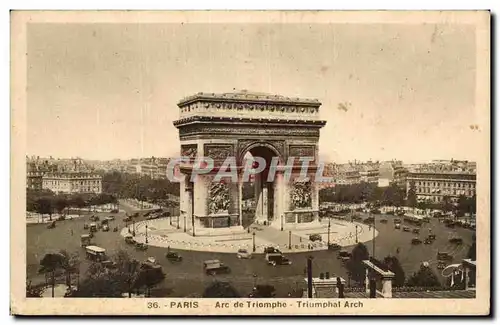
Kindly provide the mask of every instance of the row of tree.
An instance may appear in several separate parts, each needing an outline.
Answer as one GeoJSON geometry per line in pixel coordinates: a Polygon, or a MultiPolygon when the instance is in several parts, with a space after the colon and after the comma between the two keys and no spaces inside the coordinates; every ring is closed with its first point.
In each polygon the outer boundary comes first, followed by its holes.
{"type": "Polygon", "coordinates": [[[49,215],[50,220],[52,219],[52,215],[57,212],[59,214],[64,214],[65,210],[71,208],[81,209],[86,207],[97,206],[111,203],[112,204],[117,204],[117,200],[115,196],[108,194],[56,194],[48,190],[34,190],[28,189],[26,199],[27,211],[34,212],[44,215],[49,215]]]}
{"type": "Polygon", "coordinates": [[[134,198],[143,201],[147,201],[153,203],[167,203],[171,200],[167,200],[169,196],[174,196],[178,197],[180,192],[180,185],[167,179],[152,179],[151,177],[143,175],[131,174],[114,171],[112,172],[103,174],[102,179],[102,188],[104,193],[111,194],[119,198],[134,198]]]}
{"type": "Polygon", "coordinates": [[[405,195],[406,197],[405,189],[398,187],[395,183],[387,187],[378,187],[378,185],[373,183],[357,183],[359,184],[337,185],[335,187],[325,188],[320,190],[319,195],[320,202],[356,203],[369,202],[379,202],[384,205],[401,206],[405,205],[405,195]]]}

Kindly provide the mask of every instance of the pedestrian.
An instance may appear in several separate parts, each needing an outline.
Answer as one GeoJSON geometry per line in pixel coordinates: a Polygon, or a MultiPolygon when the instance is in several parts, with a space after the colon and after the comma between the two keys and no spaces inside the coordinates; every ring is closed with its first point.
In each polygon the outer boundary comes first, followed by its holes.
{"type": "Polygon", "coordinates": [[[71,236],[73,236],[73,229],[71,229],[71,236]]]}
{"type": "Polygon", "coordinates": [[[399,254],[400,250],[399,246],[396,251],[397,254],[399,254]]]}

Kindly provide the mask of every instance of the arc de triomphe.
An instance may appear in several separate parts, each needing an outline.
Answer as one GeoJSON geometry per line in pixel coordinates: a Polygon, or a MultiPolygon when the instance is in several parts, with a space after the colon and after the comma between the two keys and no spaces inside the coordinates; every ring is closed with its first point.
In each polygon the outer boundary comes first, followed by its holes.
{"type": "Polygon", "coordinates": [[[173,123],[179,130],[182,157],[190,157],[190,163],[181,164],[180,209],[189,230],[201,236],[205,232],[213,233],[217,229],[229,227],[233,230],[242,230],[242,193],[241,168],[244,163],[244,157],[249,152],[254,157],[262,157],[269,164],[273,157],[278,157],[280,166],[289,162],[288,157],[314,157],[308,170],[309,181],[299,180],[300,167],[297,161],[293,162],[294,167],[288,180],[284,177],[284,170],[278,168],[273,181],[269,182],[267,178],[268,168],[254,177],[256,207],[255,222],[283,229],[293,227],[298,223],[312,223],[318,220],[318,187],[314,179],[318,154],[318,142],[321,128],[327,123],[319,118],[319,108],[322,104],[317,100],[294,98],[245,91],[221,94],[199,93],[183,99],[178,103],[180,118],[173,123]],[[238,182],[213,181],[218,168],[228,156],[235,157],[238,167],[238,182]],[[211,173],[197,176],[195,181],[191,182],[191,175],[195,158],[211,157],[216,168],[211,173]]]}

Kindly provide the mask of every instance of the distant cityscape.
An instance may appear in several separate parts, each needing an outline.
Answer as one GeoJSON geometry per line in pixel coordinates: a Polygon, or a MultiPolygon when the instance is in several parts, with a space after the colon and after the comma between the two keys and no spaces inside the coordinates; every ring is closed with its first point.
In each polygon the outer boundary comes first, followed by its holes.
{"type": "MultiPolygon", "coordinates": [[[[394,184],[408,191],[413,185],[419,201],[438,203],[446,196],[455,201],[462,195],[470,198],[476,195],[476,162],[450,159],[452,160],[434,160],[427,163],[413,164],[405,164],[401,160],[381,161],[354,161],[342,164],[332,163],[325,164],[324,176],[334,178],[332,183],[321,184],[321,188],[364,183],[377,183],[379,187],[384,187],[394,184]]],[[[47,189],[57,193],[102,193],[102,174],[114,172],[125,173],[149,177],[153,179],[167,179],[167,165],[172,158],[164,157],[153,157],[124,160],[118,159],[104,161],[75,158],[63,159],[50,157],[26,156],[27,178],[26,186],[30,189],[47,189]]]]}

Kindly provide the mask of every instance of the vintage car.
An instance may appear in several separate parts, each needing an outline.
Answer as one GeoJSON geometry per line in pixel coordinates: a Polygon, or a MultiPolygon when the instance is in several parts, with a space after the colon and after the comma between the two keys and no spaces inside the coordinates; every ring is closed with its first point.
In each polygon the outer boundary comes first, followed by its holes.
{"type": "Polygon", "coordinates": [[[430,238],[425,238],[424,240],[424,244],[429,245],[433,243],[433,240],[429,239],[430,238]]]}
{"type": "Polygon", "coordinates": [[[89,228],[89,225],[86,223],[85,222],[83,227],[85,231],[86,230],[89,228]]]}
{"type": "Polygon", "coordinates": [[[109,212],[114,213],[116,213],[114,214],[119,213],[119,210],[118,209],[114,209],[109,212]]]}
{"type": "Polygon", "coordinates": [[[429,239],[434,240],[436,239],[436,235],[434,234],[429,234],[428,237],[429,239]]]}
{"type": "Polygon", "coordinates": [[[110,229],[108,224],[104,224],[102,227],[102,231],[104,232],[108,232],[110,229]]]}
{"type": "Polygon", "coordinates": [[[399,218],[395,218],[394,221],[395,224],[401,224],[402,222],[403,221],[399,218]]]}
{"type": "Polygon", "coordinates": [[[119,228],[118,227],[114,227],[113,230],[113,232],[118,232],[119,228]]]}
{"type": "Polygon", "coordinates": [[[132,235],[129,235],[125,236],[125,242],[128,244],[134,244],[135,246],[136,242],[135,240],[134,240],[132,235]]]}
{"type": "Polygon", "coordinates": [[[418,245],[422,243],[422,240],[418,238],[413,238],[411,242],[412,245],[418,245]]]}
{"type": "Polygon", "coordinates": [[[418,228],[414,228],[412,231],[412,233],[417,234],[421,233],[420,232],[420,229],[418,228]]]}
{"type": "Polygon", "coordinates": [[[83,247],[90,246],[91,242],[91,238],[89,234],[85,234],[81,235],[81,247],[83,247]]]}
{"type": "Polygon", "coordinates": [[[203,266],[205,274],[210,275],[214,275],[222,273],[230,273],[230,268],[222,263],[220,260],[206,260],[208,261],[204,261],[203,266]]]}
{"type": "Polygon", "coordinates": [[[107,259],[106,254],[106,250],[103,248],[97,246],[91,245],[93,246],[87,246],[86,249],[86,258],[93,261],[98,262],[106,261],[107,259]]]}
{"type": "Polygon", "coordinates": [[[322,236],[319,234],[312,234],[310,235],[309,236],[309,240],[314,242],[316,241],[320,241],[322,240],[322,236]]]}
{"type": "Polygon", "coordinates": [[[104,260],[106,261],[102,261],[101,263],[105,268],[109,270],[114,269],[118,268],[117,267],[117,263],[113,261],[109,260],[104,260]]]}
{"type": "Polygon", "coordinates": [[[90,217],[90,220],[95,222],[100,220],[101,219],[97,216],[93,215],[90,217]]]}
{"type": "Polygon", "coordinates": [[[404,232],[410,232],[411,231],[410,227],[404,226],[403,229],[404,232]]]}
{"type": "Polygon", "coordinates": [[[92,233],[93,232],[97,232],[98,228],[96,223],[91,223],[89,227],[89,231],[92,233]]]}
{"type": "Polygon", "coordinates": [[[252,258],[252,254],[246,249],[239,249],[237,252],[237,258],[242,259],[250,259],[252,258]]]}
{"type": "Polygon", "coordinates": [[[388,223],[388,220],[386,219],[380,219],[380,223],[388,223]]]}
{"type": "Polygon", "coordinates": [[[400,229],[401,227],[402,226],[398,223],[397,222],[394,226],[395,229],[400,229]]]}
{"type": "Polygon", "coordinates": [[[266,260],[269,266],[270,265],[274,266],[281,265],[290,265],[292,264],[291,261],[282,254],[280,253],[270,253],[266,254],[266,260]]]}
{"type": "Polygon", "coordinates": [[[282,252],[278,249],[274,247],[270,246],[265,248],[264,249],[264,254],[273,253],[280,253],[282,252]]]}
{"type": "Polygon", "coordinates": [[[111,221],[115,220],[115,217],[111,215],[109,217],[108,215],[105,219],[105,220],[110,221],[111,221]]]}
{"type": "Polygon", "coordinates": [[[442,270],[445,268],[446,268],[447,264],[445,261],[441,260],[439,261],[438,261],[437,265],[437,269],[442,270]]]}
{"type": "Polygon", "coordinates": [[[123,220],[124,222],[128,222],[132,221],[132,217],[130,216],[126,216],[123,220]]]}
{"type": "Polygon", "coordinates": [[[338,244],[334,243],[328,245],[328,250],[331,250],[336,251],[341,249],[343,247],[338,244]]]}
{"type": "Polygon", "coordinates": [[[135,246],[135,248],[139,250],[146,250],[148,249],[148,245],[144,243],[137,243],[136,241],[135,246]]]}
{"type": "Polygon", "coordinates": [[[351,257],[351,253],[347,251],[343,250],[339,251],[337,258],[342,260],[345,259],[349,259],[351,257]]]}
{"type": "Polygon", "coordinates": [[[449,242],[452,244],[456,244],[459,245],[463,244],[463,239],[459,237],[454,237],[450,239],[449,238],[449,242]]]}
{"type": "Polygon", "coordinates": [[[443,261],[452,260],[453,258],[454,257],[450,254],[446,252],[438,252],[437,255],[437,260],[439,261],[443,261]]]}
{"type": "Polygon", "coordinates": [[[178,253],[174,252],[168,252],[166,255],[166,259],[171,262],[181,262],[183,258],[178,253]]]}

